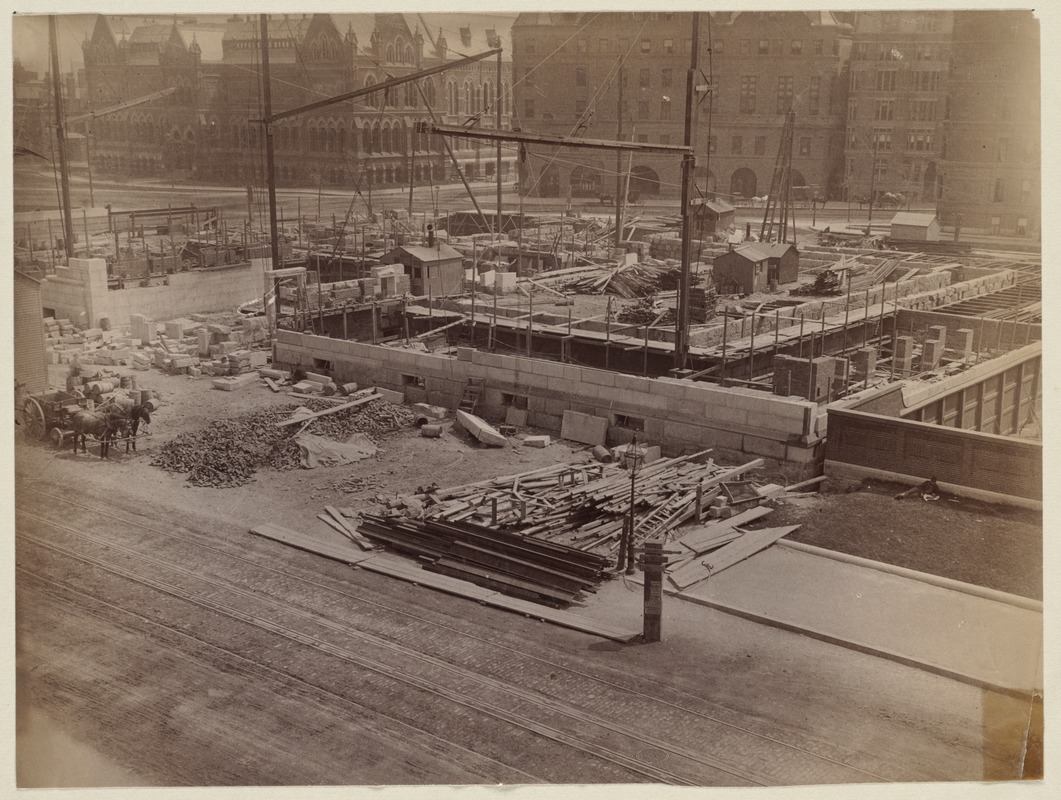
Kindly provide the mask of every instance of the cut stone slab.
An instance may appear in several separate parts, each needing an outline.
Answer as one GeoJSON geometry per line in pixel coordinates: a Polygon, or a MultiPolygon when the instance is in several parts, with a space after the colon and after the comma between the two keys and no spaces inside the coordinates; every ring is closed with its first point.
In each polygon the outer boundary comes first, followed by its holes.
{"type": "Polygon", "coordinates": [[[609,422],[606,418],[598,417],[568,410],[564,410],[560,437],[568,440],[590,445],[605,445],[607,430],[609,422]]]}
{"type": "Polygon", "coordinates": [[[551,442],[551,437],[547,435],[536,435],[524,437],[523,444],[530,447],[543,448],[550,446],[551,442]]]}
{"type": "Polygon", "coordinates": [[[476,416],[457,409],[456,417],[459,424],[482,443],[493,447],[504,447],[508,445],[508,440],[484,420],[476,416]]]}

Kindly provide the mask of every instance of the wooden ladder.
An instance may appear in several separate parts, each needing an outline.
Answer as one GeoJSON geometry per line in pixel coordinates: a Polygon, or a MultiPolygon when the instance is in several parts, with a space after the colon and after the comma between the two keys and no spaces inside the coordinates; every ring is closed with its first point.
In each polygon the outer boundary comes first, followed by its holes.
{"type": "Polygon", "coordinates": [[[485,386],[485,379],[469,378],[462,397],[458,406],[459,410],[463,411],[470,414],[474,414],[480,398],[485,386]]]}

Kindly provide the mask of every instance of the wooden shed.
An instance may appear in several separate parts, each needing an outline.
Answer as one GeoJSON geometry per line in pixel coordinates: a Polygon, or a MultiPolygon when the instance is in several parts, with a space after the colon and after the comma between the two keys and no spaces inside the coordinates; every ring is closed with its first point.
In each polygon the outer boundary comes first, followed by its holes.
{"type": "Polygon", "coordinates": [[[890,238],[905,241],[940,241],[941,225],[939,218],[935,214],[929,213],[899,212],[891,219],[890,238]]]}
{"type": "Polygon", "coordinates": [[[723,294],[743,293],[747,294],[766,290],[772,280],[779,285],[793,282],[798,279],[799,265],[799,254],[795,245],[788,243],[768,243],[754,242],[731,249],[713,259],[713,279],[718,291],[723,294]]]}
{"type": "Polygon", "coordinates": [[[721,234],[734,225],[735,217],[735,208],[727,203],[717,199],[712,199],[695,206],[695,217],[698,236],[721,234]]]}
{"type": "Polygon", "coordinates": [[[419,296],[439,296],[459,293],[462,289],[464,274],[462,254],[447,244],[437,242],[429,245],[402,245],[395,248],[381,258],[381,264],[392,264],[399,263],[405,266],[405,270],[410,279],[410,289],[413,294],[419,296]]]}

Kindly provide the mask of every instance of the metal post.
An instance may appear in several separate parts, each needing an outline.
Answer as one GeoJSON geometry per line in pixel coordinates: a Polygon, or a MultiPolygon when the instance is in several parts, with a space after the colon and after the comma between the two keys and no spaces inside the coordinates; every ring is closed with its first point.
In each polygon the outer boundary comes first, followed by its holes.
{"type": "MultiPolygon", "coordinates": [[[[500,241],[503,227],[502,206],[502,144],[499,139],[496,145],[496,158],[495,169],[497,209],[496,230],[498,242],[500,241]]],[[[502,106],[501,97],[503,72],[502,59],[502,53],[499,49],[497,56],[494,99],[495,107],[495,128],[500,131],[502,127],[502,106]]]]}

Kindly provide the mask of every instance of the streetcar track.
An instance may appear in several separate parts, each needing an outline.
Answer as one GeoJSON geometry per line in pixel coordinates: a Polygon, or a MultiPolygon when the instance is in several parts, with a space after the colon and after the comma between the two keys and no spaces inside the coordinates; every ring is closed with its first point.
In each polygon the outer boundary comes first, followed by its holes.
{"type": "MultiPolygon", "coordinates": [[[[346,696],[307,681],[295,674],[285,672],[243,655],[137,613],[129,608],[112,603],[104,599],[51,579],[23,567],[15,566],[17,571],[60,590],[52,593],[57,599],[62,591],[76,595],[125,615],[133,617],[145,625],[167,631],[178,637],[246,663],[250,670],[258,670],[270,674],[278,681],[299,683],[310,693],[319,693],[355,708],[363,713],[380,716],[419,735],[441,742],[444,746],[458,749],[474,757],[494,764],[501,769],[520,774],[535,782],[541,779],[514,766],[507,764],[415,726],[398,718],[361,704],[346,696]]],[[[373,734],[393,741],[390,733],[377,731],[373,734]]],[[[83,609],[88,613],[94,613],[88,609],[83,609]]]]}
{"type": "MultiPolygon", "coordinates": [[[[494,647],[516,653],[520,656],[644,699],[718,725],[755,739],[877,781],[888,782],[892,779],[730,722],[571,667],[459,629],[441,622],[306,578],[293,578],[302,583],[390,611],[494,647]]],[[[491,685],[500,690],[541,705],[544,696],[527,692],[479,674],[367,633],[350,629],[322,619],[316,613],[308,612],[316,621],[343,634],[361,638],[404,655],[409,655],[440,667],[491,685]]],[[[150,527],[149,525],[31,487],[26,487],[32,492],[179,542],[209,550],[257,569],[292,577],[290,573],[197,540],[198,535],[184,536],[150,527]]],[[[646,745],[669,751],[709,767],[736,774],[732,767],[708,762],[698,755],[681,752],[667,744],[641,737],[646,745]]],[[[241,590],[192,573],[186,573],[198,580],[203,580],[225,590],[249,596],[253,599],[279,605],[275,600],[241,590]]],[[[185,571],[119,545],[93,538],[98,545],[123,550],[132,555],[178,571],[185,571]]],[[[583,713],[567,708],[555,708],[556,701],[546,698],[555,711],[606,728],[610,725],[590,718],[584,719],[577,716],[583,713]]],[[[23,513],[40,521],[69,531],[78,536],[88,535],[28,512],[23,513]]],[[[749,776],[741,776],[756,783],[762,779],[749,776]]],[[[630,736],[626,730],[617,730],[623,735],[630,736]]],[[[282,606],[285,611],[294,611],[288,606],[282,606]]]]}
{"type": "MultiPolygon", "coordinates": [[[[486,715],[610,762],[655,781],[688,785],[702,785],[670,771],[640,762],[603,745],[589,745],[569,733],[466,695],[459,691],[439,687],[408,673],[396,673],[384,663],[368,659],[342,647],[250,613],[201,598],[165,581],[155,580],[30,536],[23,535],[26,539],[42,547],[151,588],[159,592],[271,633],[346,661],[391,680],[395,680],[486,715]]],[[[608,725],[576,713],[551,708],[549,704],[526,697],[519,698],[609,730],[608,725]]],[[[493,680],[453,665],[446,665],[449,671],[478,682],[493,685],[493,680]]],[[[705,766],[739,777],[758,785],[770,785],[760,780],[742,775],[737,769],[702,762],[705,766]]],[[[633,734],[622,732],[626,736],[652,746],[656,744],[633,734]]],[[[205,581],[226,591],[242,592],[212,581],[205,581]]],[[[677,756],[688,757],[665,745],[667,751],[677,756]]],[[[297,611],[308,618],[313,615],[297,611]]],[[[409,655],[418,656],[413,650],[409,655]]],[[[262,600],[251,595],[251,599],[262,600]]]]}

